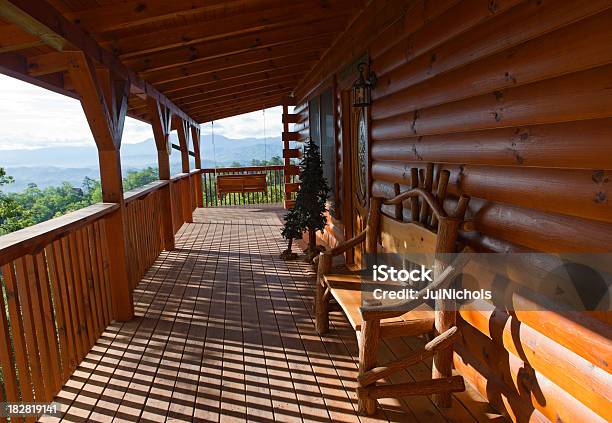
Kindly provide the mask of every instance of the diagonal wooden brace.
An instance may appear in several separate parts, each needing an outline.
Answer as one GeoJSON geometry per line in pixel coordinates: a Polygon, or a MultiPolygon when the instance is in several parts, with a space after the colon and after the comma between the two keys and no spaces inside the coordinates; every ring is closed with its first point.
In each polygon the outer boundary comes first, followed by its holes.
{"type": "Polygon", "coordinates": [[[376,367],[358,376],[358,381],[361,387],[366,387],[396,372],[407,368],[431,357],[437,352],[445,349],[451,347],[454,342],[458,340],[460,334],[457,327],[455,326],[445,332],[437,336],[433,340],[426,344],[424,348],[407,356],[391,362],[383,366],[376,367]]]}

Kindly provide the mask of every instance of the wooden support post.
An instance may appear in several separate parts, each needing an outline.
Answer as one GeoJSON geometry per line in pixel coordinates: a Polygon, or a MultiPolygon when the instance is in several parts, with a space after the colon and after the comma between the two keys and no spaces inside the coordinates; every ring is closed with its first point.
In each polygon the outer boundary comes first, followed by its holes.
{"type": "Polygon", "coordinates": [[[195,194],[197,207],[202,208],[203,206],[202,172],[201,172],[202,167],[201,160],[201,152],[200,148],[201,138],[201,132],[199,126],[191,126],[192,137],[192,141],[194,150],[195,158],[195,168],[201,170],[195,174],[196,182],[195,184],[196,190],[195,194]]]}
{"type": "Polygon", "coordinates": [[[375,255],[377,252],[379,230],[380,218],[380,211],[382,200],[377,197],[371,197],[368,217],[366,231],[366,239],[365,243],[366,249],[366,253],[370,255],[375,255]]]}
{"type": "MultiPolygon", "coordinates": [[[[434,270],[434,278],[436,281],[449,264],[450,259],[449,254],[455,252],[455,245],[457,238],[458,230],[461,220],[453,218],[441,218],[439,222],[436,250],[436,256],[434,270]]],[[[443,334],[456,325],[457,306],[455,301],[451,299],[435,299],[435,329],[436,335],[443,334]]],[[[432,367],[432,379],[444,379],[452,377],[453,351],[451,347],[438,352],[434,355],[432,367]]],[[[450,407],[452,403],[451,392],[444,392],[433,395],[433,402],[440,407],[450,407]]]]}
{"type": "MultiPolygon", "coordinates": [[[[181,160],[182,172],[190,174],[189,153],[190,135],[189,123],[177,116],[174,116],[175,121],[174,124],[177,130],[181,155],[181,160]]],[[[181,191],[181,196],[183,203],[183,220],[186,222],[193,222],[192,192],[193,186],[191,176],[188,176],[179,182],[182,186],[181,191]]]]}
{"type": "MultiPolygon", "coordinates": [[[[359,374],[361,375],[376,367],[380,337],[380,320],[364,320],[361,327],[359,347],[359,374]]],[[[376,400],[366,396],[362,390],[357,389],[358,401],[358,412],[363,415],[373,415],[376,410],[376,400]]]]}
{"type": "MultiPolygon", "coordinates": [[[[288,184],[293,183],[293,178],[288,171],[291,166],[291,158],[287,154],[283,154],[284,160],[284,208],[286,209],[292,206],[293,200],[290,198],[292,194],[288,189],[288,184]]],[[[290,143],[288,135],[289,133],[289,123],[288,119],[283,119],[283,151],[284,153],[290,150],[290,143]]],[[[289,116],[289,106],[294,104],[295,100],[288,97],[283,100],[283,116],[289,116]]]]}
{"type": "MultiPolygon", "coordinates": [[[[171,111],[156,100],[152,98],[147,99],[158,157],[158,171],[160,180],[170,180],[170,163],[169,158],[171,151],[171,147],[169,141],[169,136],[171,128],[171,121],[172,115],[171,111]]],[[[168,251],[175,249],[175,241],[172,218],[172,203],[170,189],[170,182],[160,190],[160,212],[162,227],[162,238],[164,249],[168,251]]]]}
{"type": "Polygon", "coordinates": [[[459,332],[456,326],[455,326],[427,343],[423,349],[411,353],[406,356],[393,361],[382,366],[376,367],[359,375],[358,380],[360,386],[364,387],[372,385],[378,381],[391,375],[398,371],[408,368],[433,356],[436,352],[444,350],[453,346],[451,345],[459,339],[459,332]]]}
{"type": "Polygon", "coordinates": [[[329,297],[325,297],[326,287],[324,279],[324,275],[328,273],[331,269],[333,256],[329,252],[324,252],[319,255],[318,269],[316,281],[315,298],[315,303],[316,329],[319,334],[324,334],[328,332],[329,328],[329,297]]]}
{"type": "Polygon", "coordinates": [[[78,94],[98,149],[103,202],[117,203],[120,207],[107,217],[105,226],[108,245],[114,319],[121,321],[127,321],[133,318],[134,312],[133,300],[128,277],[125,212],[120,157],[120,148],[124,122],[127,110],[127,99],[129,91],[129,82],[124,79],[116,79],[109,73],[98,78],[95,68],[83,53],[73,51],[70,55],[68,71],[78,94]]]}

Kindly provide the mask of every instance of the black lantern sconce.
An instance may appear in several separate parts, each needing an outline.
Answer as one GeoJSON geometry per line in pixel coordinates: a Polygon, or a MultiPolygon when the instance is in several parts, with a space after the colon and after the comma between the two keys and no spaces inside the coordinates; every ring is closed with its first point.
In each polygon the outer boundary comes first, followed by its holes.
{"type": "Polygon", "coordinates": [[[358,64],[358,69],[360,74],[358,79],[354,83],[352,87],[353,97],[353,107],[368,107],[371,103],[371,92],[376,83],[376,76],[373,71],[369,71],[366,78],[365,73],[366,63],[362,62],[358,64]]]}

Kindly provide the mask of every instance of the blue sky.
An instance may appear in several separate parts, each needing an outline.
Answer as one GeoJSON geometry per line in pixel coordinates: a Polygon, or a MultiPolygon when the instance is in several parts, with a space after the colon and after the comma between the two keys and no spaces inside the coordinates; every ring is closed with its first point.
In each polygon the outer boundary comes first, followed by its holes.
{"type": "MultiPolygon", "coordinates": [[[[41,148],[55,146],[78,146],[93,145],[93,139],[80,105],[78,101],[4,75],[0,74],[0,138],[0,150],[41,148]]],[[[215,134],[222,134],[229,138],[242,138],[253,137],[264,138],[263,112],[259,111],[216,121],[215,126],[215,134]]],[[[123,143],[137,143],[153,137],[150,125],[128,117],[126,120],[123,139],[123,143]]],[[[282,131],[282,107],[277,107],[266,110],[265,116],[267,137],[279,137],[282,131]]],[[[210,135],[210,123],[203,125],[204,143],[210,135]]]]}

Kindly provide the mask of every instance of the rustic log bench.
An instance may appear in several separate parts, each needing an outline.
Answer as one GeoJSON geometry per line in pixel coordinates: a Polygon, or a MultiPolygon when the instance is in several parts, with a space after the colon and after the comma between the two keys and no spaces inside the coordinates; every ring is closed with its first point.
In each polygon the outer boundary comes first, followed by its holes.
{"type": "Polygon", "coordinates": [[[366,228],[355,237],[330,250],[321,253],[319,257],[315,299],[316,329],[322,334],[328,331],[330,304],[332,297],[348,319],[359,341],[359,371],[357,392],[360,413],[368,415],[375,413],[377,399],[413,395],[434,395],[433,401],[439,406],[448,408],[451,404],[451,393],[465,390],[463,377],[452,375],[452,345],[459,337],[456,323],[456,307],[447,300],[436,300],[433,309],[423,298],[425,291],[447,287],[460,273],[466,254],[456,255],[453,263],[449,253],[455,252],[458,230],[463,221],[469,198],[462,195],[452,216],[445,213],[444,204],[449,177],[449,171],[441,171],[433,188],[433,165],[427,165],[427,172],[420,171],[420,184],[418,169],[412,169],[412,189],[399,195],[399,185],[395,186],[396,196],[389,200],[371,198],[366,228]],[[361,270],[351,271],[345,268],[341,271],[332,268],[332,259],[365,242],[365,256],[376,257],[380,240],[383,252],[409,258],[410,268],[422,265],[434,267],[433,283],[421,287],[419,299],[397,301],[391,308],[388,304],[376,304],[367,293],[369,284],[380,287],[380,282],[372,283],[361,270]],[[421,350],[383,365],[377,363],[380,339],[391,337],[431,334],[436,337],[421,350]],[[432,379],[418,382],[380,385],[376,382],[433,356],[432,379]],[[405,223],[402,218],[402,203],[409,200],[412,220],[405,223]],[[382,214],[382,205],[392,206],[396,218],[382,214]]]}
{"type": "Polygon", "coordinates": [[[229,193],[242,193],[267,192],[267,181],[265,173],[257,173],[255,174],[227,175],[221,175],[217,176],[217,188],[219,197],[229,193]]]}

